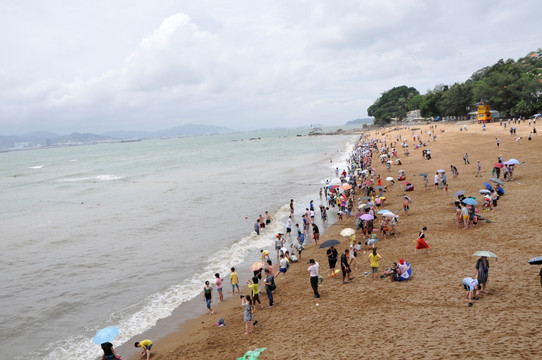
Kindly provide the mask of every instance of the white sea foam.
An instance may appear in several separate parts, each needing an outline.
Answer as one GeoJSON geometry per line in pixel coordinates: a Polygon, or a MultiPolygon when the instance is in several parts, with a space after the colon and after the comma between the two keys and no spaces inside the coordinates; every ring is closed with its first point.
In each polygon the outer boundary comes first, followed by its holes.
{"type": "Polygon", "coordinates": [[[28,168],[30,169],[39,169],[43,168],[43,165],[37,165],[39,166],[34,166],[28,168]]]}
{"type": "Polygon", "coordinates": [[[87,181],[94,182],[102,182],[118,180],[124,179],[125,178],[121,176],[111,175],[100,175],[96,176],[86,177],[73,178],[61,179],[60,182],[89,182],[87,181]]]}

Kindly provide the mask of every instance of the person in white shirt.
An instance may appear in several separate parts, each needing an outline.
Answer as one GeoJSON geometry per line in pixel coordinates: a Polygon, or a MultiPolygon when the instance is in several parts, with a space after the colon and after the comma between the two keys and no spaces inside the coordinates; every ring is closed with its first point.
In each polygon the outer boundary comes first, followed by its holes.
{"type": "Polygon", "coordinates": [[[314,259],[310,259],[309,262],[310,266],[307,269],[310,275],[310,283],[314,293],[314,297],[316,298],[320,298],[320,295],[318,291],[319,268],[319,264],[314,259]]]}

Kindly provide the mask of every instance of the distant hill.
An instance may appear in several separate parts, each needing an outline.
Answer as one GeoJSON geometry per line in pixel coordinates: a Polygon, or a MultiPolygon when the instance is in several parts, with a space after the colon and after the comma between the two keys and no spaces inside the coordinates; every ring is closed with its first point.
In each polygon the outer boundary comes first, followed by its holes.
{"type": "Polygon", "coordinates": [[[369,124],[373,124],[374,120],[374,118],[365,118],[361,119],[357,119],[350,121],[347,122],[346,125],[352,125],[369,124]]]}
{"type": "Polygon", "coordinates": [[[209,125],[186,124],[184,125],[154,132],[134,131],[111,131],[103,134],[103,135],[110,136],[120,139],[135,138],[147,139],[151,138],[170,137],[184,137],[193,136],[210,135],[225,134],[235,132],[235,130],[229,128],[209,125]]]}
{"type": "Polygon", "coordinates": [[[216,126],[206,125],[188,124],[154,132],[136,131],[113,131],[98,135],[90,133],[74,133],[62,136],[49,132],[41,131],[19,136],[0,136],[0,150],[21,149],[25,149],[56,145],[64,145],[69,144],[74,145],[93,144],[101,142],[112,142],[119,141],[123,139],[132,139],[134,138],[145,139],[169,137],[184,137],[233,133],[235,130],[229,128],[216,126]]]}

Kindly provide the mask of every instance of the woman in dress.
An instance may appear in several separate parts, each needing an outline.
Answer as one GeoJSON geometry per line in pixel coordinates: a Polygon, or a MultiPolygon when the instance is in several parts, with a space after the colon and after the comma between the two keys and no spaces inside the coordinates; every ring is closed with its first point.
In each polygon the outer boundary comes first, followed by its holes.
{"type": "Polygon", "coordinates": [[[416,244],[415,253],[420,249],[426,249],[426,252],[427,254],[430,247],[426,242],[425,239],[425,232],[427,229],[427,227],[423,227],[423,228],[420,232],[416,241],[415,240],[416,244]]]}
{"type": "Polygon", "coordinates": [[[480,286],[481,284],[482,287],[482,292],[487,293],[485,289],[488,277],[489,263],[486,256],[482,256],[479,260],[478,258],[475,268],[476,268],[476,272],[475,279],[477,279],[480,286]]]}
{"type": "Polygon", "coordinates": [[[244,320],[246,329],[245,331],[245,335],[247,335],[253,331],[253,321],[254,317],[253,312],[253,307],[252,300],[250,294],[245,296],[241,298],[243,309],[244,307],[244,320]]]}

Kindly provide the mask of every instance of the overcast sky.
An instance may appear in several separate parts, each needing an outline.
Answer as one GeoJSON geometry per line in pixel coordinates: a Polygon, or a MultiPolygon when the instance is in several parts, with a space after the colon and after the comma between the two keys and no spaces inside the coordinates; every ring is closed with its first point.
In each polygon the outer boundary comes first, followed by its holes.
{"type": "Polygon", "coordinates": [[[158,130],[188,123],[216,125],[246,130],[268,127],[290,127],[314,124],[342,125],[347,121],[367,116],[367,108],[386,90],[399,85],[413,86],[423,93],[440,83],[464,82],[473,72],[502,58],[516,59],[542,47],[542,0],[498,1],[330,0],[216,1],[132,0],[0,0],[0,135],[22,134],[39,130],[46,130],[64,134],[75,131],[100,133],[111,130],[158,130]]]}

